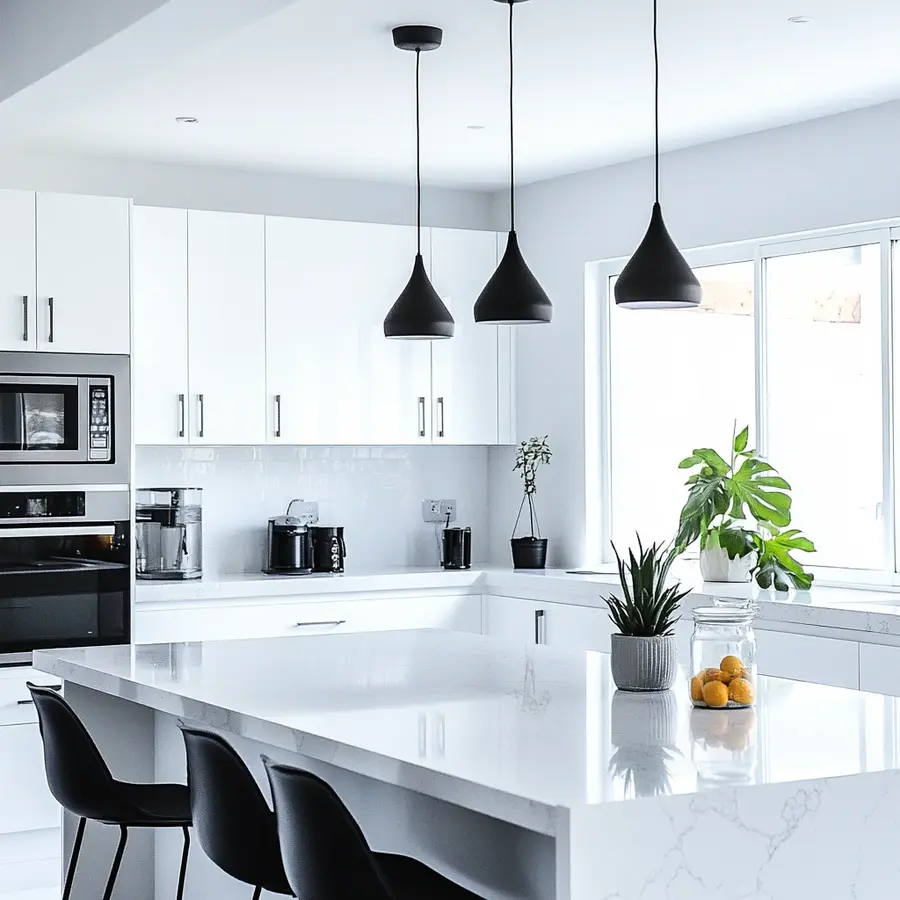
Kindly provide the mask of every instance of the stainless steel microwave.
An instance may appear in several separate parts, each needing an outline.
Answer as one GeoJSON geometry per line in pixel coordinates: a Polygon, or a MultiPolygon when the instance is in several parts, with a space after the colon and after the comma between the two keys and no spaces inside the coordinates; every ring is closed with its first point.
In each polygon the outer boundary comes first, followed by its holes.
{"type": "Polygon", "coordinates": [[[0,353],[0,484],[25,485],[70,484],[127,484],[130,479],[130,364],[126,356],[41,353],[0,353]]]}

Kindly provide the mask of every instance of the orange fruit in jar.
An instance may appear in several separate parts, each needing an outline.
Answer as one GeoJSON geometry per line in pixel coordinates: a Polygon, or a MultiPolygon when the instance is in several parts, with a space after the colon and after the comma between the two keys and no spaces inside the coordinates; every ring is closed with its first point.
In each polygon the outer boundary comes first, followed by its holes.
{"type": "Polygon", "coordinates": [[[731,655],[727,655],[722,660],[720,664],[720,670],[733,677],[737,677],[744,669],[743,663],[738,657],[731,655]]]}
{"type": "Polygon", "coordinates": [[[704,671],[704,684],[712,682],[719,682],[725,685],[728,685],[732,677],[731,675],[719,669],[711,668],[704,671]]]}
{"type": "Polygon", "coordinates": [[[690,689],[691,697],[692,701],[698,702],[702,702],[703,698],[703,680],[701,675],[696,675],[691,678],[690,689]]]}
{"type": "Polygon", "coordinates": [[[753,688],[751,682],[743,678],[734,678],[731,683],[728,690],[729,698],[736,703],[746,706],[752,705],[754,699],[753,688]]]}
{"type": "Polygon", "coordinates": [[[752,683],[752,676],[750,670],[746,669],[742,669],[742,671],[734,677],[740,678],[752,683]]]}
{"type": "Polygon", "coordinates": [[[715,708],[721,708],[726,707],[729,699],[729,690],[727,686],[719,681],[710,681],[703,686],[702,693],[703,701],[709,706],[715,708]]]}

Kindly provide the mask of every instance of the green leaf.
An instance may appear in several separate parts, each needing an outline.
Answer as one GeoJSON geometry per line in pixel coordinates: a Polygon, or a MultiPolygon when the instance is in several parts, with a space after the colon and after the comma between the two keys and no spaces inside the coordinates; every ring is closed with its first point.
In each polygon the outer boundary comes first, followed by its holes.
{"type": "Polygon", "coordinates": [[[730,466],[715,450],[708,448],[702,448],[694,450],[694,455],[699,458],[711,468],[713,473],[717,475],[726,475],[730,470],[730,466]]]}
{"type": "Polygon", "coordinates": [[[746,449],[748,443],[749,433],[749,426],[746,426],[735,438],[733,448],[735,453],[740,453],[746,449]]]}
{"type": "Polygon", "coordinates": [[[700,464],[703,461],[695,455],[691,455],[681,461],[678,465],[678,469],[684,469],[691,468],[696,465],[700,464]]]}

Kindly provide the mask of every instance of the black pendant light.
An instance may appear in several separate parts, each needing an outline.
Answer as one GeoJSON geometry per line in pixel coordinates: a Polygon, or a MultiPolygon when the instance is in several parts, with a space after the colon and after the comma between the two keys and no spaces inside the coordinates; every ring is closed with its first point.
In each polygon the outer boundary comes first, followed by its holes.
{"type": "Polygon", "coordinates": [[[432,26],[407,25],[393,28],[393,42],[398,49],[416,52],[416,127],[417,157],[417,251],[411,278],[384,320],[384,334],[387,339],[431,340],[452,338],[454,332],[454,319],[432,285],[426,272],[421,251],[421,211],[422,205],[421,164],[420,75],[421,52],[434,50],[440,47],[442,42],[442,29],[432,26]]]}
{"type": "Polygon", "coordinates": [[[655,72],[655,200],[648,229],[641,243],[621,273],[615,285],[615,299],[618,306],[630,309],[655,309],[696,307],[701,303],[702,291],[699,282],[669,234],[663,220],[659,199],[659,176],[660,162],[659,139],[659,61],[657,27],[657,0],[653,0],[653,35],[655,72]]]}
{"type": "Polygon", "coordinates": [[[513,16],[514,4],[526,0],[496,0],[509,5],[510,119],[510,230],[506,251],[497,269],[477,300],[474,309],[474,318],[477,323],[513,325],[526,324],[545,324],[551,322],[553,310],[552,303],[525,262],[519,247],[515,226],[514,89],[514,59],[513,16]]]}

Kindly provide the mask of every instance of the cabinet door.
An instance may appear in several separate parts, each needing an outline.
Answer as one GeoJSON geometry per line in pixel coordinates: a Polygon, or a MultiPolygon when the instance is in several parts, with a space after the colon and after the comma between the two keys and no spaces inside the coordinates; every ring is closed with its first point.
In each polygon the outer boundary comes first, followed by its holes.
{"type": "Polygon", "coordinates": [[[187,214],[185,210],[135,206],[133,210],[133,298],[134,336],[132,356],[132,375],[134,386],[134,431],[136,444],[174,444],[187,442],[188,381],[187,214]]]}
{"type": "Polygon", "coordinates": [[[188,321],[191,442],[203,444],[259,444],[265,439],[265,219],[259,215],[188,211],[188,321]]]}
{"type": "MultiPolygon", "coordinates": [[[[389,341],[383,335],[383,320],[411,274],[415,248],[415,232],[407,227],[278,218],[267,218],[267,400],[269,441],[297,444],[421,444],[430,441],[430,349],[427,342],[389,341]]],[[[423,255],[428,259],[427,232],[423,255]]]]}
{"type": "Polygon", "coordinates": [[[42,743],[37,723],[0,726],[0,753],[4,762],[0,770],[0,834],[59,827],[61,817],[60,808],[50,793],[44,770],[42,743]]]}
{"type": "Polygon", "coordinates": [[[900,647],[859,642],[859,689],[863,691],[881,693],[900,697],[900,647]]]}
{"type": "Polygon", "coordinates": [[[802,681],[855,689],[859,689],[859,643],[813,636],[756,629],[757,647],[757,666],[760,674],[802,681]]]}
{"type": "Polygon", "coordinates": [[[529,645],[546,642],[547,612],[555,605],[536,601],[492,595],[484,596],[484,634],[506,642],[529,645]]]}
{"type": "Polygon", "coordinates": [[[433,431],[435,443],[488,445],[499,443],[498,326],[475,324],[473,317],[473,305],[497,266],[497,235],[492,232],[437,229],[431,229],[433,284],[455,319],[455,335],[451,340],[434,342],[432,346],[433,374],[433,431]]]}
{"type": "Polygon", "coordinates": [[[117,198],[38,193],[37,201],[37,349],[60,352],[126,354],[130,352],[130,253],[129,200],[117,198]]]}
{"type": "Polygon", "coordinates": [[[11,351],[34,350],[37,345],[37,330],[35,318],[36,303],[35,240],[35,196],[33,192],[2,190],[0,194],[0,350],[11,351]]]}

